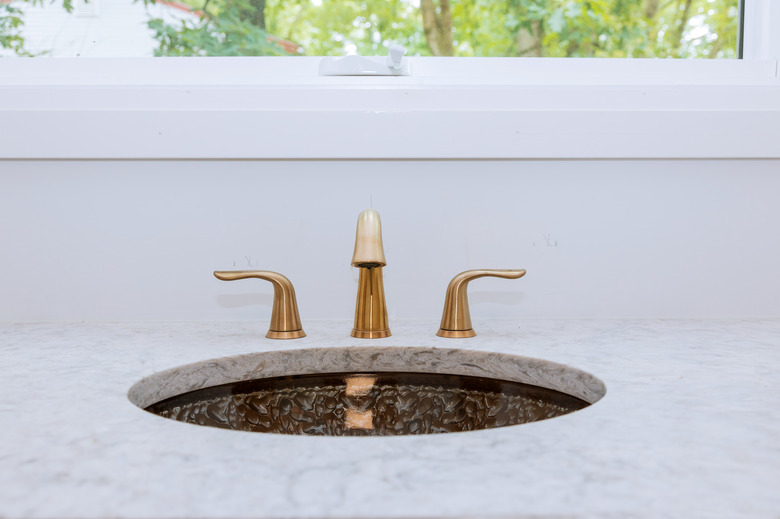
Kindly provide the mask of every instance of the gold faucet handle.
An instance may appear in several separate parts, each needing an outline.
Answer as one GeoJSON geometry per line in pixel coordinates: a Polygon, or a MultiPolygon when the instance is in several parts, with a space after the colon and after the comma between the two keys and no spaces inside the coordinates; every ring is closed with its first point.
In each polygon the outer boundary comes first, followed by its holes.
{"type": "Polygon", "coordinates": [[[293,339],[307,336],[302,328],[294,288],[289,279],[283,275],[272,271],[215,271],[214,275],[218,280],[229,281],[252,278],[262,279],[271,282],[274,288],[274,298],[270,326],[266,337],[273,339],[293,339]]]}
{"type": "Polygon", "coordinates": [[[467,286],[471,280],[487,276],[511,279],[518,279],[526,274],[526,269],[506,270],[493,270],[480,269],[465,271],[455,276],[448,285],[441,324],[437,336],[449,338],[465,338],[477,336],[472,327],[468,303],[467,286]]]}

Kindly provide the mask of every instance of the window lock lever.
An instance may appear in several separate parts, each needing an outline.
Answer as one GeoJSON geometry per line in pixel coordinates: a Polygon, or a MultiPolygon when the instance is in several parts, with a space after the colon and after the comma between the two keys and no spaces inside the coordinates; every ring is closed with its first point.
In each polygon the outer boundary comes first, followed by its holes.
{"type": "Polygon", "coordinates": [[[330,57],[323,58],[319,65],[319,75],[324,76],[410,76],[411,72],[409,60],[404,57],[406,50],[402,45],[390,45],[388,56],[368,56],[350,55],[338,58],[330,57]]]}

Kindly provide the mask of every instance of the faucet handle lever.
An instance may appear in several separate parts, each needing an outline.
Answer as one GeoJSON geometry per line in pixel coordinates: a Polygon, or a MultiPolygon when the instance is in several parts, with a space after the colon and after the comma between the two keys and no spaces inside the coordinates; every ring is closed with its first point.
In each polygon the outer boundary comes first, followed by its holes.
{"type": "Polygon", "coordinates": [[[471,280],[487,276],[511,279],[518,279],[526,274],[526,269],[506,269],[502,270],[476,269],[462,272],[454,277],[448,285],[441,324],[437,336],[449,338],[465,338],[477,336],[472,326],[468,303],[467,286],[471,280]]]}
{"type": "Polygon", "coordinates": [[[269,271],[256,271],[247,270],[243,271],[215,271],[214,275],[218,280],[229,281],[252,278],[262,279],[271,282],[274,288],[274,298],[270,326],[266,337],[273,339],[292,339],[305,337],[300,320],[294,288],[289,279],[280,273],[269,271]]]}

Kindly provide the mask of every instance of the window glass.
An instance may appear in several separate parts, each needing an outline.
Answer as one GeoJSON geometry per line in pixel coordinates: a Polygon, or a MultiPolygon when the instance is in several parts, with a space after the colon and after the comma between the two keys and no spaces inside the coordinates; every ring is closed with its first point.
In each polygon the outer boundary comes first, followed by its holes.
{"type": "Polygon", "coordinates": [[[412,56],[545,57],[738,58],[740,9],[740,0],[178,0],[0,0],[0,56],[96,56],[103,57],[162,56],[304,55],[385,54],[389,43],[402,44],[412,56]]]}

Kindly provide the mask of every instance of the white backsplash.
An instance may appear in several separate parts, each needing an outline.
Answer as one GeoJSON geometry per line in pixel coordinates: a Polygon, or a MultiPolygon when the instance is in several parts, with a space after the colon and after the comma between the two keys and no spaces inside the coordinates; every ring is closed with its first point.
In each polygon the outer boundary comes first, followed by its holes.
{"type": "Polygon", "coordinates": [[[440,320],[446,285],[453,275],[469,268],[526,268],[529,274],[519,280],[480,279],[469,285],[473,323],[485,318],[606,317],[780,317],[780,202],[780,160],[710,161],[0,161],[0,321],[51,320],[268,320],[272,301],[271,285],[257,280],[226,283],[212,278],[211,271],[254,268],[280,271],[294,282],[304,327],[307,319],[350,319],[354,312],[357,271],[349,266],[358,212],[371,205],[381,213],[387,262],[384,274],[389,318],[440,320]]]}

